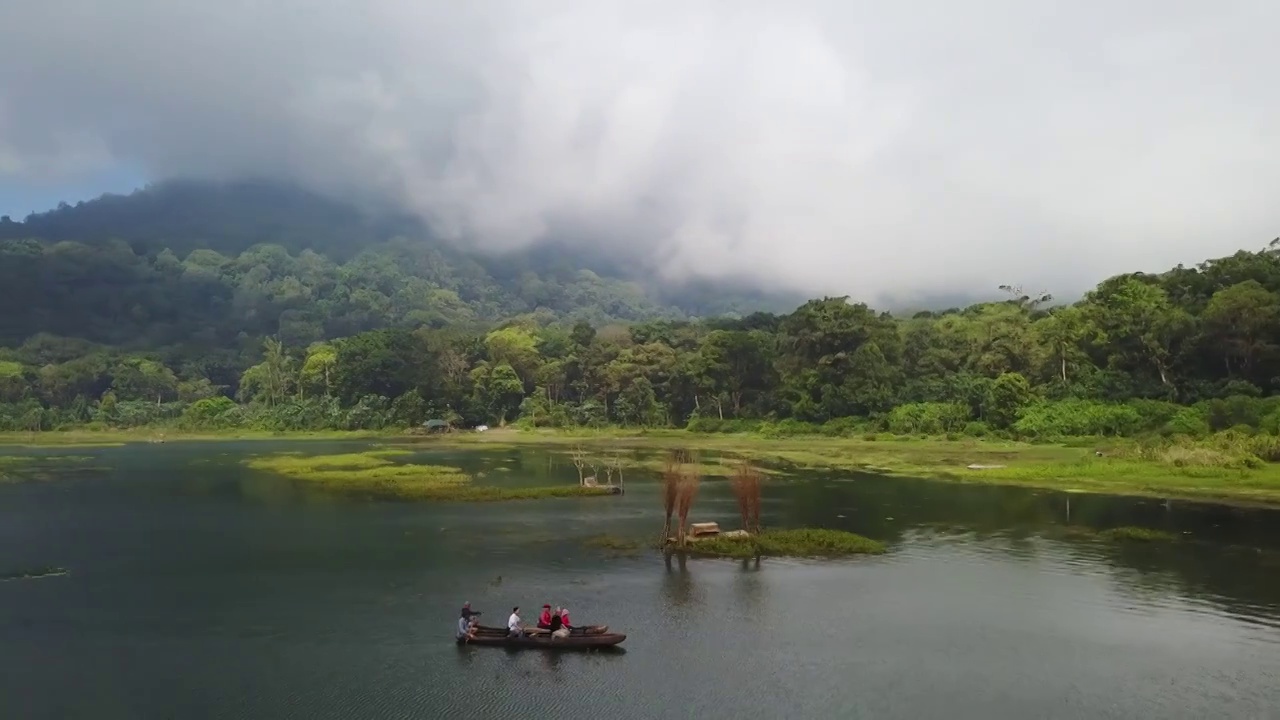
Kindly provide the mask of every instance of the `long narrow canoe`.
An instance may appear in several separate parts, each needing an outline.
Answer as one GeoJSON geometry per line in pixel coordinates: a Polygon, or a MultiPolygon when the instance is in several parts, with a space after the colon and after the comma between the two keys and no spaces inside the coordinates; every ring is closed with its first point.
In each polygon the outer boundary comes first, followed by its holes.
{"type": "MultiPolygon", "coordinates": [[[[609,627],[605,625],[591,625],[589,626],[576,626],[571,629],[571,636],[592,635],[598,635],[607,634],[609,627]]],[[[475,634],[484,636],[497,635],[504,636],[508,635],[508,629],[490,626],[477,625],[475,634]]],[[[542,628],[528,627],[525,632],[531,635],[542,635],[547,634],[551,631],[542,628]]]]}
{"type": "Polygon", "coordinates": [[[613,647],[624,641],[627,635],[618,633],[604,633],[606,634],[570,636],[565,638],[553,638],[549,636],[533,636],[517,637],[486,635],[477,635],[470,640],[462,639],[457,640],[458,645],[472,645],[502,647],[517,649],[582,650],[596,648],[613,647]]]}

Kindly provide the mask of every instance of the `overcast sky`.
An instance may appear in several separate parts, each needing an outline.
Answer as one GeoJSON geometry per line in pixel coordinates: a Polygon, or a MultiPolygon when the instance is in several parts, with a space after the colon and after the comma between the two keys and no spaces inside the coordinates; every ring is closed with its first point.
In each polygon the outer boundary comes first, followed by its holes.
{"type": "Polygon", "coordinates": [[[1280,92],[1275,45],[1280,3],[1273,0],[1075,0],[898,0],[645,0],[272,0],[11,0],[0,4],[0,191],[3,208],[63,190],[81,195],[87,181],[274,174],[299,179],[321,190],[383,197],[421,214],[442,234],[478,248],[517,248],[549,235],[650,250],[669,274],[747,275],[789,289],[871,296],[985,290],[1009,281],[1070,295],[1117,271],[1151,270],[1262,245],[1280,232],[1280,92]]]}

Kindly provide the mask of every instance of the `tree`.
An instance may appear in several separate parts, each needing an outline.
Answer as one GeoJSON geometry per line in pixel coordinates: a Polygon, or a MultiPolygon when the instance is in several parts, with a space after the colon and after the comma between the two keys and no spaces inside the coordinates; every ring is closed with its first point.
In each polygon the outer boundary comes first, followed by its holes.
{"type": "Polygon", "coordinates": [[[984,412],[987,422],[994,427],[1003,429],[1011,427],[1018,418],[1021,411],[1029,405],[1033,396],[1030,385],[1025,377],[1017,373],[1005,373],[996,378],[988,391],[984,412]]]}
{"type": "Polygon", "coordinates": [[[30,387],[25,377],[25,368],[18,362],[0,360],[0,402],[13,403],[22,399],[27,393],[30,387]]]}
{"type": "Polygon", "coordinates": [[[326,397],[332,396],[334,382],[334,371],[337,364],[337,350],[331,343],[319,342],[309,346],[300,370],[299,381],[299,391],[300,397],[308,392],[314,395],[321,394],[326,397]]]}
{"type": "Polygon", "coordinates": [[[1187,336],[1192,321],[1185,312],[1172,306],[1163,287],[1130,275],[1108,281],[1087,296],[1086,313],[1098,331],[1097,341],[1104,345],[1111,365],[1115,368],[1145,364],[1154,369],[1163,385],[1172,385],[1171,371],[1178,344],[1187,336]]]}
{"type": "Polygon", "coordinates": [[[1057,375],[1064,384],[1070,380],[1069,367],[1086,360],[1079,343],[1087,336],[1088,328],[1084,314],[1076,307],[1064,307],[1053,311],[1033,326],[1039,344],[1044,347],[1057,369],[1057,375]]]}
{"type": "Polygon", "coordinates": [[[266,338],[263,343],[264,356],[262,362],[246,370],[240,381],[240,396],[247,399],[262,401],[269,405],[277,405],[283,402],[291,391],[294,381],[293,362],[286,352],[282,343],[274,338],[266,338]]]}
{"type": "Polygon", "coordinates": [[[1228,373],[1237,367],[1250,376],[1259,360],[1273,355],[1276,348],[1275,340],[1280,336],[1280,294],[1267,290],[1255,280],[1248,280],[1223,289],[1213,294],[1202,315],[1206,333],[1221,353],[1228,373]]]}
{"type": "Polygon", "coordinates": [[[500,426],[505,425],[507,420],[519,407],[524,396],[523,384],[513,368],[508,364],[491,365],[483,363],[471,372],[475,393],[474,401],[479,411],[500,426]]]}
{"type": "Polygon", "coordinates": [[[769,336],[759,331],[730,331],[716,330],[706,335],[699,349],[702,372],[713,395],[728,395],[734,416],[741,416],[744,399],[753,394],[765,391],[773,383],[772,350],[769,336]]]}
{"type": "Polygon", "coordinates": [[[615,412],[618,420],[625,425],[650,426],[660,424],[662,420],[662,411],[656,399],[653,387],[647,378],[642,376],[629,383],[620,391],[615,406],[615,412]]]}
{"type": "Polygon", "coordinates": [[[526,388],[532,388],[536,380],[537,370],[542,361],[538,348],[538,339],[526,329],[515,326],[509,326],[489,333],[484,339],[490,360],[495,363],[508,365],[514,369],[526,388]]]}
{"type": "Polygon", "coordinates": [[[160,363],[149,359],[133,358],[121,362],[113,371],[112,389],[117,397],[127,400],[155,399],[156,404],[160,404],[167,398],[175,398],[177,394],[178,381],[172,370],[160,363]]]}

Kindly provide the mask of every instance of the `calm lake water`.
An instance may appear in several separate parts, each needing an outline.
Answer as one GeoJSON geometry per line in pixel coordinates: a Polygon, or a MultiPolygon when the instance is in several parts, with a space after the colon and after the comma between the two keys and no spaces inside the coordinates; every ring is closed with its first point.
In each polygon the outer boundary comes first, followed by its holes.
{"type": "MultiPolygon", "coordinates": [[[[240,467],[244,455],[274,450],[347,451],[355,443],[243,443],[149,445],[61,452],[93,456],[93,467],[65,465],[54,480],[0,485],[0,575],[46,566],[66,568],[67,575],[0,582],[0,718],[748,718],[1280,718],[1280,512],[843,475],[800,478],[766,487],[765,524],[773,527],[811,525],[853,530],[889,543],[887,555],[839,562],[671,560],[651,551],[621,556],[583,542],[599,533],[656,539],[662,523],[656,482],[642,473],[628,473],[623,497],[471,505],[402,503],[337,497],[240,467]],[[621,653],[558,654],[455,647],[452,626],[464,599],[485,612],[488,624],[501,624],[514,603],[531,619],[543,602],[569,605],[576,623],[600,622],[630,634],[621,653]],[[1181,536],[1176,544],[1114,544],[1089,537],[1087,529],[1124,525],[1156,527],[1181,536]]],[[[575,482],[576,470],[542,451],[435,454],[480,473],[484,483],[575,482]]],[[[704,481],[692,518],[738,525],[725,482],[704,481]]]]}

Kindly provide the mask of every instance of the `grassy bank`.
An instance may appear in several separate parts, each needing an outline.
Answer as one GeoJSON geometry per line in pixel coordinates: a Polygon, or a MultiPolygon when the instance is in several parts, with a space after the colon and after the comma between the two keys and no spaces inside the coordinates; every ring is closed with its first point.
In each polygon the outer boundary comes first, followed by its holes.
{"type": "MultiPolygon", "coordinates": [[[[388,432],[299,432],[239,431],[191,433],[153,430],[0,434],[0,444],[76,447],[133,442],[280,439],[379,439],[401,447],[498,449],[537,446],[568,453],[578,446],[600,459],[627,452],[623,466],[628,470],[660,471],[663,451],[679,447],[700,453],[703,476],[713,478],[728,476],[737,460],[749,460],[778,475],[791,470],[860,471],[970,483],[1013,485],[1076,492],[1124,494],[1280,505],[1280,440],[1269,436],[1240,436],[1226,433],[1203,440],[1162,441],[1151,445],[1117,439],[1081,439],[1061,444],[1034,444],[992,439],[949,439],[900,436],[848,437],[812,436],[769,438],[746,434],[702,434],[679,430],[622,430],[524,431],[509,429],[425,436],[388,432]]],[[[464,491],[479,499],[497,491],[478,488],[464,491]]],[[[425,494],[445,494],[445,490],[419,490],[425,494]]]]}
{"type": "MultiPolygon", "coordinates": [[[[659,451],[679,447],[702,453],[707,477],[724,476],[738,458],[764,464],[776,469],[858,471],[959,482],[1023,486],[1064,491],[1134,495],[1273,504],[1280,504],[1280,463],[1262,461],[1252,451],[1266,452],[1271,439],[1231,437],[1150,445],[1117,439],[1081,439],[1068,444],[1029,444],[1014,441],[901,437],[856,438],[800,437],[773,439],[747,435],[697,434],[681,431],[609,432],[507,431],[421,438],[414,442],[420,446],[497,447],[543,446],[584,449],[597,454],[623,449],[659,451]]],[[[650,458],[634,461],[648,469],[656,469],[661,459],[650,458]]]]}
{"type": "Polygon", "coordinates": [[[521,487],[476,486],[469,475],[454,467],[401,461],[412,452],[404,450],[387,449],[353,453],[307,456],[294,453],[283,453],[250,458],[244,461],[248,467],[315,484],[334,491],[417,500],[484,502],[562,497],[601,496],[610,494],[610,489],[581,487],[576,485],[521,487]]]}
{"type": "Polygon", "coordinates": [[[157,443],[183,441],[275,440],[330,440],[395,437],[403,434],[398,432],[350,431],[296,431],[286,432],[259,430],[191,431],[165,428],[135,428],[133,429],[48,431],[44,432],[0,432],[0,446],[33,447],[116,447],[132,443],[157,443]]]}

